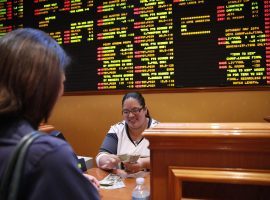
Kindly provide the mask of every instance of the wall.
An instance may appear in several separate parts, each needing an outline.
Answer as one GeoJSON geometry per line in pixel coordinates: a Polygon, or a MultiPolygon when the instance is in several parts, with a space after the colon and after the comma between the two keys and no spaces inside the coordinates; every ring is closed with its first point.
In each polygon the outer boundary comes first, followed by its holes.
{"type": "MultiPolygon", "coordinates": [[[[176,93],[144,94],[145,99],[151,115],[160,122],[263,122],[264,117],[270,115],[270,95],[269,91],[242,91],[240,92],[205,92],[183,93],[176,93]]],[[[57,104],[51,117],[49,123],[62,131],[66,138],[75,150],[77,154],[81,155],[94,157],[97,153],[100,145],[106,133],[111,125],[122,120],[121,111],[121,105],[122,95],[91,95],[87,96],[65,96],[61,98],[57,104]]]]}

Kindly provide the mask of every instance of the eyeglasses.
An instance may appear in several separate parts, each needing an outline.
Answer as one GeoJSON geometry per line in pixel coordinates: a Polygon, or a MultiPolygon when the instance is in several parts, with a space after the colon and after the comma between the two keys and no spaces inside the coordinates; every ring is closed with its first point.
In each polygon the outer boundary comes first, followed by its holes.
{"type": "Polygon", "coordinates": [[[136,114],[140,113],[140,111],[145,107],[140,107],[142,108],[134,108],[130,110],[126,109],[122,110],[122,114],[125,116],[127,116],[131,113],[135,115],[136,114]]]}

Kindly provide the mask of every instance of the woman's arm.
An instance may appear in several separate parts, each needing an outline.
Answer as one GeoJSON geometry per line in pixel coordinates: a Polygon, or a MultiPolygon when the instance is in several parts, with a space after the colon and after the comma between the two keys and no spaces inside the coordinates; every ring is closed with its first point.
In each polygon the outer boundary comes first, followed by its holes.
{"type": "Polygon", "coordinates": [[[111,129],[110,129],[103,141],[102,145],[101,145],[99,154],[96,156],[96,160],[97,166],[105,170],[115,169],[120,161],[120,159],[116,156],[117,152],[117,148],[118,140],[116,133],[111,129]]]}
{"type": "Polygon", "coordinates": [[[101,152],[101,154],[100,152],[96,158],[98,168],[99,166],[102,169],[106,170],[110,170],[116,168],[121,161],[120,160],[118,156],[113,154],[110,154],[105,152],[101,152]]]}

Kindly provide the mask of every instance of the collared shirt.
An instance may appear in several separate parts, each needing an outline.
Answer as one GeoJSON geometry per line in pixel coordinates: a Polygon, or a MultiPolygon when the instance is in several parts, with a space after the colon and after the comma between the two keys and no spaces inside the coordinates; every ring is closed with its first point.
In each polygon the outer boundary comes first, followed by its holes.
{"type": "MultiPolygon", "coordinates": [[[[128,127],[124,120],[112,126],[111,127],[108,132],[100,148],[100,152],[97,156],[96,159],[97,163],[99,163],[98,161],[102,154],[107,153],[118,155],[125,154],[135,155],[139,155],[142,157],[149,157],[150,155],[150,151],[148,147],[149,145],[149,141],[145,138],[144,137],[139,141],[133,141],[128,131],[128,127]]],[[[153,127],[159,123],[155,119],[154,119],[149,118],[148,128],[153,127]]]]}

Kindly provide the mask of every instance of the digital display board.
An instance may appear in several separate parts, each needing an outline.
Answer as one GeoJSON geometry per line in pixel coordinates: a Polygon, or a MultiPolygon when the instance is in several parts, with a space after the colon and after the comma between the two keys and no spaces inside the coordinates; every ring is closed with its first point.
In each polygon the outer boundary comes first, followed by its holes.
{"type": "Polygon", "coordinates": [[[270,85],[270,0],[135,0],[57,0],[0,0],[0,36],[18,27],[31,27],[40,29],[51,35],[68,53],[73,61],[67,72],[66,92],[80,91],[112,91],[132,89],[156,89],[224,87],[251,87],[255,86],[264,87],[270,85]]]}

